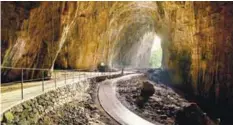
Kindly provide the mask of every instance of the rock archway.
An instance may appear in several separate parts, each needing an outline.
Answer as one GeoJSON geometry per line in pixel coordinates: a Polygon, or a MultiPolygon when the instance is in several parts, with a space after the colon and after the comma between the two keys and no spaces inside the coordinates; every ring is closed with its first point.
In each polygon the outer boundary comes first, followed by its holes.
{"type": "MultiPolygon", "coordinates": [[[[137,48],[143,40],[143,36],[152,32],[157,34],[161,38],[163,52],[162,67],[169,71],[170,76],[174,84],[185,88],[194,94],[202,97],[211,98],[217,102],[221,102],[225,105],[232,105],[233,77],[233,33],[233,6],[232,2],[22,2],[2,2],[2,7],[1,34],[2,38],[1,59],[2,66],[13,67],[42,68],[49,68],[53,69],[54,64],[56,68],[73,69],[94,69],[100,61],[110,65],[118,63],[121,52],[128,57],[133,57],[124,59],[128,64],[139,65],[132,63],[137,56],[136,49],[128,49],[128,46],[137,48]],[[220,95],[215,91],[220,90],[220,95]]],[[[0,75],[7,80],[14,80],[19,78],[21,72],[14,70],[6,70],[4,69],[0,75]]],[[[29,78],[41,76],[39,72],[31,71],[25,73],[25,77],[29,78]]]]}

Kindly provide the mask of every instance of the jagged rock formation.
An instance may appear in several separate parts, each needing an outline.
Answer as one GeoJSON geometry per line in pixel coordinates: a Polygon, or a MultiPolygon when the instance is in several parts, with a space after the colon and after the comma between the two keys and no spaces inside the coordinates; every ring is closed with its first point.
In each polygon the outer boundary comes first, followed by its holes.
{"type": "MultiPolygon", "coordinates": [[[[98,63],[103,62],[110,65],[114,64],[117,65],[122,64],[131,66],[147,66],[146,62],[149,58],[148,49],[149,51],[151,46],[144,47],[142,54],[138,51],[144,44],[146,38],[151,45],[151,33],[157,34],[162,39],[163,59],[162,66],[169,71],[174,83],[190,88],[194,94],[209,97],[214,96],[223,102],[232,104],[233,80],[233,33],[233,2],[2,2],[1,23],[2,49],[1,47],[2,66],[18,67],[41,68],[74,68],[91,69],[96,68],[98,63]]],[[[20,72],[15,70],[2,70],[2,76],[6,79],[16,79],[20,76],[20,72]]],[[[40,73],[35,71],[27,71],[24,76],[30,78],[35,77],[39,77],[40,73]]]]}

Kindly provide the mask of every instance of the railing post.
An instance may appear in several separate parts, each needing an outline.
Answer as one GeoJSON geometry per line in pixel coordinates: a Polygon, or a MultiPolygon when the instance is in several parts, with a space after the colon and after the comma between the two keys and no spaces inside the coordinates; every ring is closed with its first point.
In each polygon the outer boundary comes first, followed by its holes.
{"type": "Polygon", "coordinates": [[[91,71],[89,77],[90,80],[92,76],[91,77],[92,73],[91,71]]]}
{"type": "Polygon", "coordinates": [[[57,81],[56,76],[56,72],[54,70],[54,74],[55,80],[54,78],[55,82],[55,88],[57,88],[57,86],[56,79],[57,81]]]}
{"type": "Polygon", "coordinates": [[[80,71],[78,71],[78,78],[80,83],[80,79],[81,75],[80,77],[80,71]]]}
{"type": "Polygon", "coordinates": [[[24,96],[23,98],[23,78],[24,72],[23,74],[23,69],[21,69],[21,98],[23,101],[24,96]]]}
{"type": "Polygon", "coordinates": [[[91,79],[91,71],[90,70],[89,74],[90,72],[89,79],[91,79]]]}
{"type": "Polygon", "coordinates": [[[44,70],[42,70],[42,90],[44,93],[44,70]]]}
{"type": "Polygon", "coordinates": [[[74,82],[74,69],[72,75],[73,73],[73,84],[74,82]]]}
{"type": "Polygon", "coordinates": [[[93,71],[91,71],[91,79],[93,76],[93,71]]]}
{"type": "Polygon", "coordinates": [[[66,83],[66,69],[65,71],[65,85],[66,83]]]}

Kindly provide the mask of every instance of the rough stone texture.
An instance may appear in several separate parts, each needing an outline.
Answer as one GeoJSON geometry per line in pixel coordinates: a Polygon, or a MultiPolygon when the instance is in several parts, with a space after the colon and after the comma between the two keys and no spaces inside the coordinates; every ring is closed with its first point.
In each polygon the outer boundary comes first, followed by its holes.
{"type": "Polygon", "coordinates": [[[179,4],[176,8],[165,12],[171,20],[170,27],[170,37],[163,47],[165,52],[163,65],[168,70],[173,83],[183,88],[187,92],[195,95],[202,106],[207,112],[212,113],[215,118],[221,117],[223,124],[232,124],[231,120],[233,108],[233,83],[232,85],[233,77],[233,63],[232,59],[233,53],[233,24],[233,2],[184,2],[179,4]]]}
{"type": "MultiPolygon", "coordinates": [[[[159,35],[162,40],[163,57],[162,66],[169,71],[174,83],[183,87],[196,95],[209,98],[213,98],[217,102],[229,105],[233,104],[232,94],[233,90],[233,66],[233,33],[233,6],[232,2],[2,2],[1,20],[2,26],[1,32],[2,40],[1,56],[3,66],[38,68],[53,68],[53,64],[57,68],[77,68],[94,69],[100,61],[110,65],[147,66],[148,54],[151,46],[146,46],[152,43],[150,33],[159,35]],[[148,40],[148,44],[144,43],[148,40]]],[[[1,76],[7,81],[19,78],[20,74],[18,70],[2,70],[1,76]]],[[[26,71],[25,77],[37,77],[42,73],[35,71],[26,71]]]]}
{"type": "Polygon", "coordinates": [[[39,119],[38,124],[41,125],[59,125],[61,124],[68,125],[66,124],[79,125],[119,125],[119,124],[106,114],[102,108],[98,103],[97,93],[99,83],[95,82],[91,82],[90,85],[89,89],[87,90],[88,96],[84,99],[81,102],[78,98],[78,100],[74,100],[54,110],[49,112],[39,119]]]}
{"type": "Polygon", "coordinates": [[[176,123],[180,125],[219,125],[219,123],[213,123],[207,115],[208,114],[204,113],[203,112],[196,104],[192,104],[188,106],[183,108],[183,109],[177,112],[176,119],[176,123]]]}
{"type": "MultiPolygon", "coordinates": [[[[71,101],[72,99],[76,98],[80,100],[80,98],[85,98],[85,93],[84,93],[88,87],[89,83],[89,81],[85,82],[69,85],[66,86],[49,92],[39,96],[35,98],[22,103],[10,109],[10,111],[13,115],[14,120],[3,119],[2,123],[6,122],[7,123],[19,123],[23,122],[29,124],[36,123],[39,118],[50,111],[51,111],[57,108],[55,107],[61,106],[65,103],[67,103],[71,101]]],[[[6,115],[8,112],[4,114],[6,115]]]]}
{"type": "Polygon", "coordinates": [[[233,67],[232,56],[232,48],[233,44],[232,40],[233,38],[232,34],[233,28],[232,24],[233,20],[232,16],[233,12],[232,6],[233,6],[232,2],[196,2],[192,3],[188,2],[184,2],[179,4],[175,8],[165,12],[167,13],[170,18],[172,24],[170,30],[171,33],[170,44],[168,47],[168,53],[164,54],[169,54],[168,58],[164,60],[164,64],[167,65],[167,69],[171,70],[172,72],[173,81],[177,83],[191,84],[192,90],[197,94],[210,96],[211,87],[215,89],[216,86],[219,85],[220,91],[224,91],[229,94],[225,94],[225,98],[230,98],[226,96],[228,96],[232,90],[232,78],[233,73],[232,71],[233,67]],[[228,90],[224,89],[225,87],[230,89],[228,90]]]}

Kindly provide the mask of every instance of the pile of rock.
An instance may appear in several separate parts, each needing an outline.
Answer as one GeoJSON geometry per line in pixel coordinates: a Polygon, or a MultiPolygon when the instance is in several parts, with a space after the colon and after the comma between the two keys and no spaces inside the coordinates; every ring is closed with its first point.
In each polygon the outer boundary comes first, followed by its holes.
{"type": "Polygon", "coordinates": [[[101,118],[106,116],[102,115],[94,103],[90,100],[86,101],[82,101],[84,102],[77,101],[74,101],[66,104],[63,106],[62,107],[50,112],[44,116],[39,120],[39,124],[43,125],[58,124],[73,124],[82,125],[86,124],[91,125],[105,125],[105,123],[102,119],[104,118],[101,118]]]}

